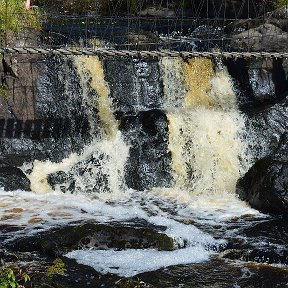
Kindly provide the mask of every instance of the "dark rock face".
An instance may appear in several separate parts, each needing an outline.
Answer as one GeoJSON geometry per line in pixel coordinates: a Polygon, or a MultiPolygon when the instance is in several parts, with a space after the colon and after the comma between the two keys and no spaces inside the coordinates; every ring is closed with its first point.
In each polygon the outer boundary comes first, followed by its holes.
{"type": "Polygon", "coordinates": [[[245,176],[238,181],[237,186],[237,192],[240,198],[241,199],[247,201],[252,207],[264,212],[288,215],[288,139],[287,134],[284,135],[279,147],[274,154],[268,157],[258,160],[252,168],[247,172],[245,176]]]}
{"type": "Polygon", "coordinates": [[[166,115],[160,110],[154,110],[141,112],[135,116],[129,116],[121,118],[121,124],[120,129],[123,133],[127,141],[131,146],[130,151],[130,155],[125,168],[125,176],[128,187],[138,190],[143,190],[155,187],[170,187],[172,179],[170,172],[170,168],[171,156],[168,152],[168,127],[166,115]]]}
{"type": "Polygon", "coordinates": [[[1,186],[7,191],[11,191],[20,189],[21,190],[30,191],[30,182],[29,180],[23,172],[19,168],[11,166],[10,165],[3,162],[0,162],[0,186],[1,186]]]}
{"type": "Polygon", "coordinates": [[[245,107],[260,107],[269,103],[275,103],[279,102],[285,98],[285,94],[288,89],[288,75],[285,69],[287,66],[286,61],[281,59],[264,59],[260,60],[248,59],[228,59],[225,60],[229,73],[232,77],[236,86],[240,92],[240,95],[238,100],[241,108],[245,110],[245,107]]]}
{"type": "Polygon", "coordinates": [[[127,115],[134,115],[139,112],[145,110],[161,108],[163,97],[160,82],[160,75],[157,61],[155,60],[125,59],[117,58],[104,58],[105,78],[111,88],[111,97],[115,103],[116,110],[127,115]]]}
{"type": "Polygon", "coordinates": [[[79,224],[62,227],[55,230],[37,234],[37,235],[14,241],[6,246],[15,251],[36,251],[53,256],[62,255],[62,254],[72,250],[84,248],[103,249],[113,248],[120,249],[125,249],[129,248],[136,249],[152,248],[160,250],[173,250],[177,248],[174,244],[174,240],[165,234],[161,232],[162,227],[126,226],[128,225],[118,224],[81,223],[79,224]]]}
{"type": "Polygon", "coordinates": [[[269,159],[261,159],[251,168],[243,178],[238,181],[237,186],[237,192],[239,195],[240,199],[247,201],[252,207],[264,212],[273,213],[282,213],[288,216],[288,163],[269,159]]]}
{"type": "Polygon", "coordinates": [[[246,111],[248,118],[247,125],[249,125],[251,130],[257,135],[257,139],[254,143],[253,149],[257,160],[273,154],[279,147],[281,141],[283,147],[283,142],[282,137],[287,133],[288,129],[288,100],[287,98],[274,105],[268,105],[263,108],[260,107],[249,110],[246,111]]]}
{"type": "Polygon", "coordinates": [[[131,145],[129,156],[125,169],[125,179],[128,187],[138,190],[143,190],[155,187],[166,187],[171,185],[170,164],[171,159],[168,151],[168,129],[167,118],[165,114],[161,109],[163,105],[163,93],[161,85],[158,62],[154,60],[124,59],[108,58],[104,60],[105,72],[105,79],[111,88],[111,97],[115,104],[117,110],[116,115],[120,122],[120,130],[123,134],[128,144],[131,145]]]}

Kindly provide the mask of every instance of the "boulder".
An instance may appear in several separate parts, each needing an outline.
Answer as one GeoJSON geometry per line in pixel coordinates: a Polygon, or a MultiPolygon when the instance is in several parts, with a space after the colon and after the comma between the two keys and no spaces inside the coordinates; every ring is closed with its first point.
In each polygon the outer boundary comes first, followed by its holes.
{"type": "Polygon", "coordinates": [[[250,169],[243,178],[240,179],[237,184],[236,191],[240,198],[241,199],[247,201],[252,207],[264,212],[274,214],[282,214],[288,217],[288,141],[287,143],[288,135],[286,132],[279,144],[279,146],[273,154],[257,161],[250,169]]]}
{"type": "Polygon", "coordinates": [[[107,224],[96,223],[90,222],[76,224],[57,228],[31,236],[18,239],[7,244],[7,248],[16,251],[28,252],[37,251],[52,256],[56,256],[61,255],[69,251],[86,248],[89,249],[100,249],[100,250],[113,248],[122,250],[123,249],[145,249],[150,248],[160,250],[170,251],[178,248],[175,243],[174,239],[168,236],[161,231],[164,228],[160,226],[129,225],[131,226],[119,223],[107,224]]]}
{"type": "Polygon", "coordinates": [[[172,182],[172,178],[170,166],[171,160],[171,156],[168,150],[168,122],[167,117],[163,111],[156,109],[152,109],[152,110],[140,112],[134,116],[121,116],[120,129],[126,140],[130,145],[130,150],[129,157],[126,164],[125,171],[125,178],[127,186],[130,188],[141,191],[155,187],[170,187],[172,182]]]}
{"type": "Polygon", "coordinates": [[[22,170],[16,167],[10,165],[2,161],[0,161],[0,186],[4,188],[4,190],[8,191],[12,191],[20,189],[21,190],[30,191],[30,182],[29,180],[23,172],[22,170]]]}
{"type": "Polygon", "coordinates": [[[167,8],[163,8],[149,7],[143,10],[138,13],[139,16],[144,16],[161,17],[175,17],[175,13],[174,11],[167,8]]]}
{"type": "Polygon", "coordinates": [[[272,104],[264,106],[257,106],[251,109],[247,108],[245,112],[247,113],[247,124],[251,132],[249,136],[250,137],[250,144],[253,150],[254,158],[256,160],[266,157],[275,153],[276,149],[279,149],[280,142],[283,143],[283,136],[288,130],[288,96],[280,102],[273,105],[272,104]]]}
{"type": "Polygon", "coordinates": [[[257,51],[278,52],[286,52],[288,48],[288,33],[284,31],[278,27],[272,24],[267,23],[259,26],[256,28],[249,29],[238,34],[232,37],[232,44],[233,48],[257,52],[257,51]]]}

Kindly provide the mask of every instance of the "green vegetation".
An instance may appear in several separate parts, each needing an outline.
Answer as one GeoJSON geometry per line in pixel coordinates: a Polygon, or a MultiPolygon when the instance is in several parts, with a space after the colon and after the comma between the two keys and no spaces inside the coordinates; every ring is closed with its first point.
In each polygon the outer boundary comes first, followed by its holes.
{"type": "Polygon", "coordinates": [[[53,261],[53,265],[48,268],[47,275],[48,277],[52,277],[56,274],[60,275],[64,275],[66,271],[67,271],[65,267],[65,263],[59,258],[58,258],[53,261]]]}
{"type": "Polygon", "coordinates": [[[139,9],[139,1],[137,0],[130,0],[129,6],[129,10],[133,13],[138,11],[139,9]]]}
{"type": "Polygon", "coordinates": [[[276,8],[280,8],[286,5],[288,5],[288,0],[274,0],[274,5],[276,8]]]}
{"type": "Polygon", "coordinates": [[[5,32],[6,33],[16,33],[21,31],[26,28],[40,29],[41,27],[39,13],[37,10],[33,9],[26,11],[25,5],[25,1],[21,0],[0,0],[0,34],[2,39],[5,32]]]}
{"type": "Polygon", "coordinates": [[[6,99],[8,96],[8,92],[7,87],[2,84],[0,84],[0,96],[1,96],[6,99]]]}
{"type": "Polygon", "coordinates": [[[25,283],[30,281],[30,276],[21,270],[23,269],[19,269],[17,265],[16,266],[15,264],[7,267],[2,267],[0,270],[0,288],[24,288],[24,286],[18,283],[25,283]]]}

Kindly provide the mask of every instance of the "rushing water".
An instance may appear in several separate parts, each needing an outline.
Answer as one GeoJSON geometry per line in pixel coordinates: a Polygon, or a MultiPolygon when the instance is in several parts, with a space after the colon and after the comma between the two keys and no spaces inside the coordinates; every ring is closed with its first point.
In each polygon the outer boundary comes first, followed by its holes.
{"type": "MultiPolygon", "coordinates": [[[[269,243],[270,239],[244,236],[243,230],[256,224],[267,221],[268,217],[251,208],[245,203],[239,200],[235,194],[236,181],[250,168],[253,151],[248,150],[249,138],[244,123],[244,116],[238,111],[236,95],[230,78],[225,68],[219,64],[216,68],[210,59],[198,58],[188,60],[164,58],[159,61],[159,69],[163,85],[163,101],[161,105],[167,116],[168,126],[168,152],[171,156],[170,170],[173,178],[167,187],[155,187],[145,191],[137,191],[130,189],[125,182],[125,170],[133,142],[124,137],[119,129],[119,124],[114,115],[115,109],[110,93],[116,87],[109,87],[101,60],[96,57],[80,57],[74,58],[82,93],[82,102],[89,119],[91,140],[83,150],[57,162],[36,160],[32,163],[25,164],[23,168],[28,174],[33,192],[0,192],[0,218],[7,224],[22,227],[16,234],[9,232],[4,236],[5,242],[23,235],[31,235],[58,225],[63,225],[77,221],[93,220],[102,223],[120,222],[125,223],[142,220],[154,225],[165,227],[165,233],[174,239],[176,251],[158,251],[154,249],[99,250],[95,249],[83,249],[70,252],[65,256],[76,259],[80,263],[89,265],[101,273],[112,273],[122,276],[128,277],[170,266],[198,263],[212,263],[217,255],[232,243],[245,242],[250,249],[259,245],[282,250],[286,247],[277,240],[269,243]],[[55,175],[56,183],[51,186],[51,175],[55,175]],[[58,184],[59,175],[62,175],[62,181],[58,184]]],[[[142,76],[150,69],[148,63],[137,64],[143,71],[142,76]]],[[[242,287],[235,282],[233,287],[242,287]]],[[[243,268],[243,274],[244,264],[236,264],[243,268]]],[[[143,171],[148,168],[143,165],[143,171]]]]}

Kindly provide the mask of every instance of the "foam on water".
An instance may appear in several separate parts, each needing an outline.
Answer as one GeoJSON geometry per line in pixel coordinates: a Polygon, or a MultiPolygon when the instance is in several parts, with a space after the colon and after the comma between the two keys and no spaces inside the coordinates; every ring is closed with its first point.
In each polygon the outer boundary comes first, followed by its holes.
{"type": "Polygon", "coordinates": [[[120,222],[124,224],[141,219],[151,224],[163,226],[166,234],[174,239],[175,247],[180,248],[174,251],[157,251],[152,249],[138,250],[79,250],[70,252],[65,256],[76,259],[80,263],[89,265],[102,273],[115,273],[122,276],[133,276],[140,273],[174,265],[202,262],[209,259],[226,241],[216,239],[207,232],[202,232],[196,225],[220,225],[226,227],[236,217],[255,217],[262,216],[236,197],[234,192],[237,179],[248,169],[249,159],[243,137],[244,119],[237,109],[232,83],[227,72],[223,67],[215,69],[210,59],[198,58],[188,60],[164,58],[160,61],[165,101],[164,105],[169,123],[169,149],[172,155],[172,166],[175,184],[172,188],[155,188],[150,191],[139,192],[127,189],[124,179],[126,161],[129,155],[129,148],[118,129],[118,124],[114,117],[109,87],[105,80],[102,62],[96,57],[76,57],[75,61],[83,92],[83,101],[90,125],[91,143],[78,153],[56,163],[49,161],[36,161],[26,167],[26,171],[33,169],[29,176],[32,190],[37,193],[19,191],[13,192],[0,191],[0,220],[7,225],[14,225],[22,228],[16,233],[10,232],[5,241],[11,241],[15,238],[29,235],[61,225],[87,220],[99,223],[120,222]],[[56,183],[52,189],[47,180],[51,177],[65,178],[64,183],[56,183]],[[63,189],[76,194],[62,194],[63,189]]]}
{"type": "Polygon", "coordinates": [[[206,223],[210,225],[228,225],[231,219],[247,215],[255,217],[259,216],[258,212],[252,209],[235,198],[231,203],[231,197],[211,197],[188,204],[172,201],[162,196],[160,192],[138,192],[128,189],[121,199],[108,203],[102,200],[90,198],[84,195],[75,195],[58,193],[46,194],[38,194],[30,192],[18,191],[10,192],[0,191],[0,217],[2,224],[21,227],[21,230],[8,234],[6,242],[22,236],[28,236],[55,227],[70,224],[81,221],[92,221],[100,223],[120,222],[124,225],[140,219],[157,226],[165,227],[164,233],[173,238],[176,246],[182,248],[174,251],[157,251],[152,249],[115,251],[116,250],[80,250],[70,252],[65,256],[76,259],[80,263],[88,265],[103,273],[113,273],[123,276],[130,276],[172,265],[195,263],[208,260],[210,256],[215,254],[218,248],[225,244],[225,240],[216,240],[212,235],[203,232],[191,223],[206,223]],[[214,206],[209,204],[214,202],[214,206]],[[228,206],[227,199],[230,201],[228,206]]]}
{"type": "Polygon", "coordinates": [[[198,263],[209,259],[209,253],[201,246],[186,248],[174,251],[160,251],[149,249],[151,250],[138,250],[134,249],[119,251],[103,251],[80,250],[71,252],[65,255],[66,257],[74,259],[79,263],[93,267],[95,270],[104,274],[109,273],[117,274],[117,275],[125,277],[131,277],[144,272],[153,271],[165,267],[174,265],[198,263]]]}
{"type": "MultiPolygon", "coordinates": [[[[64,172],[68,174],[66,183],[62,183],[61,185],[55,185],[54,190],[60,192],[61,190],[61,186],[66,186],[67,191],[77,193],[91,194],[91,189],[97,188],[99,193],[96,193],[95,197],[110,197],[108,193],[100,193],[102,192],[111,192],[115,198],[122,193],[124,174],[124,168],[129,152],[129,146],[124,143],[121,133],[117,132],[113,139],[94,140],[91,144],[86,146],[84,150],[78,154],[73,153],[67,158],[58,163],[48,161],[35,161],[32,164],[32,171],[28,176],[31,183],[31,190],[37,193],[49,193],[53,191],[52,187],[48,183],[47,176],[57,172],[64,172]],[[73,191],[69,191],[69,186],[73,181],[73,191]],[[99,174],[102,177],[99,181],[99,174]]],[[[27,164],[25,168],[26,169],[31,168],[27,164]]]]}

